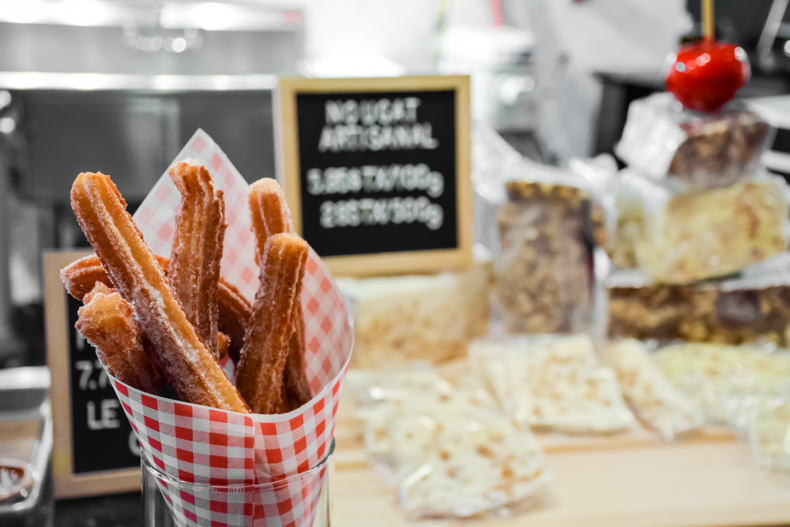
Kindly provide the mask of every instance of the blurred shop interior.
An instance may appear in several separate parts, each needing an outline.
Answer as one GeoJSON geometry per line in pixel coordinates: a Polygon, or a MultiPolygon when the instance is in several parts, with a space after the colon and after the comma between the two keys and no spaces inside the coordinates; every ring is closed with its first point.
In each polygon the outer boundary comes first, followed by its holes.
{"type": "MultiPolygon", "coordinates": [[[[392,381],[413,390],[402,405],[411,410],[432,397],[469,410],[467,395],[483,393],[500,420],[489,427],[502,449],[466,445],[465,420],[448,441],[491,472],[495,498],[500,477],[510,485],[512,461],[538,483],[509,497],[466,507],[459,490],[476,493],[477,473],[462,482],[454,476],[429,484],[447,491],[437,499],[407,476],[399,498],[437,507],[439,517],[481,516],[520,501],[531,504],[534,490],[548,481],[519,434],[533,425],[556,457],[558,498],[534,516],[560,503],[572,520],[581,501],[594,507],[603,468],[586,470],[591,480],[578,503],[561,494],[580,479],[566,467],[586,465],[564,457],[578,440],[593,451],[609,440],[637,446],[610,464],[627,476],[608,481],[628,487],[643,450],[652,449],[644,472],[671,497],[675,485],[662,479],[666,458],[714,483],[725,479],[745,505],[711,488],[695,506],[711,508],[710,525],[753,524],[763,518],[786,518],[789,478],[774,485],[751,464],[750,452],[790,469],[790,226],[790,0],[715,0],[715,15],[704,15],[700,0],[0,0],[0,419],[24,406],[48,406],[45,281],[41,254],[49,250],[90,249],[72,211],[69,195],[76,174],[89,170],[110,174],[133,213],[197,129],[205,130],[249,182],[278,175],[278,78],[392,78],[410,75],[469,75],[471,90],[471,187],[473,196],[474,262],[466,268],[450,267],[434,275],[340,276],[339,289],[351,299],[356,325],[349,398],[392,381]],[[676,86],[692,63],[682,61],[678,49],[710,35],[728,44],[728,64],[735,67],[734,99],[701,100],[691,72],[676,86]],[[386,370],[392,357],[404,363],[427,361],[431,369],[466,360],[485,387],[446,383],[418,376],[353,377],[357,370],[386,370]],[[663,447],[686,432],[705,434],[710,423],[717,427],[710,452],[698,456],[706,443],[676,445],[681,457],[671,457],[663,447]],[[747,424],[760,400],[786,412],[763,429],[747,424]],[[567,382],[535,374],[535,357],[545,357],[550,374],[570,365],[567,382]],[[745,454],[731,445],[748,434],[755,438],[745,454]],[[518,420],[523,418],[511,444],[500,435],[518,420]],[[2,374],[20,366],[38,378],[2,374]],[[759,434],[770,428],[770,449],[759,443],[759,434]],[[763,355],[742,350],[751,345],[771,348],[763,355]],[[739,518],[725,517],[737,505],[739,518]]],[[[634,516],[663,502],[640,483],[633,496],[620,500],[634,516]]],[[[362,484],[340,477],[341,517],[362,516],[348,498],[362,484]]],[[[363,433],[344,423],[337,431],[338,452],[352,441],[361,453],[363,433]]],[[[676,519],[700,518],[682,495],[676,519]]],[[[461,173],[457,144],[448,140],[451,171],[461,173]]],[[[125,497],[129,516],[139,513],[139,495],[125,497]]],[[[88,513],[67,505],[73,527],[88,513]]],[[[135,471],[140,450],[132,434],[129,449],[135,471]]],[[[417,413],[380,419],[396,427],[417,413]]],[[[112,491],[90,489],[61,496],[95,496],[112,491]]],[[[706,50],[692,59],[701,67],[713,60],[706,50]]],[[[115,511],[114,504],[100,503],[98,517],[115,511]]],[[[85,377],[83,391],[93,391],[99,381],[85,377]]],[[[396,508],[396,493],[387,493],[382,503],[396,508]]],[[[597,449],[590,463],[609,462],[597,449]]],[[[105,457],[118,459],[110,446],[105,457]]]]}
{"type": "MultiPolygon", "coordinates": [[[[7,0],[0,9],[0,331],[0,366],[43,364],[41,249],[84,246],[66,198],[73,175],[88,166],[111,172],[133,210],[162,169],[196,128],[201,126],[225,148],[243,174],[254,178],[274,175],[272,92],[278,74],[316,77],[383,76],[422,73],[468,73],[472,75],[474,120],[483,128],[494,130],[526,158],[552,165],[566,165],[571,158],[611,153],[622,130],[629,102],[663,88],[667,57],[678,45],[701,35],[699,3],[694,1],[604,0],[576,1],[442,0],[420,1],[232,1],[226,2],[131,0],[7,0]]],[[[716,33],[720,39],[743,46],[751,60],[752,79],[737,95],[748,99],[790,93],[790,15],[785,2],[721,0],[716,3],[716,33]]]]}

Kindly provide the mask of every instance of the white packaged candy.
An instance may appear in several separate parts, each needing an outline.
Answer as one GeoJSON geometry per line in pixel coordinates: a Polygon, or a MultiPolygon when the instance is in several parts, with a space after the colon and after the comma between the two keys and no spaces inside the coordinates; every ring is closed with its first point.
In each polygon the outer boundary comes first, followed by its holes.
{"type": "Polygon", "coordinates": [[[790,401],[783,398],[780,400],[772,401],[756,412],[749,429],[749,440],[753,455],[759,464],[768,468],[783,470],[790,470],[790,401]]]}
{"type": "Polygon", "coordinates": [[[653,362],[643,344],[633,338],[608,344],[601,352],[602,359],[615,370],[625,397],[632,405],[640,419],[663,436],[667,440],[671,440],[681,434],[694,430],[703,424],[703,416],[696,406],[673,385],[653,362]]]}
{"type": "Polygon", "coordinates": [[[585,336],[557,337],[542,336],[536,339],[526,337],[503,342],[475,341],[470,346],[470,358],[481,374],[485,376],[486,384],[506,413],[523,425],[570,433],[608,433],[626,430],[635,425],[635,419],[624,402],[614,370],[596,364],[591,340],[585,336]]]}
{"type": "Polygon", "coordinates": [[[786,352],[773,352],[754,346],[730,346],[711,344],[688,343],[665,347],[652,354],[651,358],[671,381],[701,408],[707,419],[739,428],[747,426],[756,411],[764,407],[766,401],[773,400],[787,391],[790,386],[790,354],[786,352]]]}
{"type": "Polygon", "coordinates": [[[402,505],[411,517],[468,517],[506,510],[508,506],[528,504],[550,480],[545,457],[530,431],[518,426],[495,409],[495,403],[485,391],[470,389],[448,389],[448,384],[437,375],[423,371],[414,376],[401,372],[390,375],[353,371],[349,373],[351,385],[368,385],[367,393],[387,394],[359,411],[365,425],[365,446],[376,467],[392,479],[398,487],[402,505]],[[434,375],[433,389],[429,381],[430,375],[434,375]]]}

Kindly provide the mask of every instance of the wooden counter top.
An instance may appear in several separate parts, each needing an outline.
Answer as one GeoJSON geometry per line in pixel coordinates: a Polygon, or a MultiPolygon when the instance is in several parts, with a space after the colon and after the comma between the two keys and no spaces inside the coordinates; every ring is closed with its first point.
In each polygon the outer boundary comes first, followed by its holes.
{"type": "Polygon", "coordinates": [[[544,497],[530,509],[505,520],[437,521],[409,522],[398,504],[395,490],[369,468],[360,445],[352,439],[348,421],[340,420],[332,490],[334,502],[333,524],[345,527],[457,526],[474,527],[486,526],[507,527],[526,525],[530,527],[618,527],[656,527],[790,525],[790,473],[774,473],[760,468],[752,458],[747,444],[719,432],[677,443],[663,444],[639,434],[636,440],[613,439],[610,443],[600,440],[581,444],[578,449],[550,440],[546,446],[554,478],[544,497]]]}

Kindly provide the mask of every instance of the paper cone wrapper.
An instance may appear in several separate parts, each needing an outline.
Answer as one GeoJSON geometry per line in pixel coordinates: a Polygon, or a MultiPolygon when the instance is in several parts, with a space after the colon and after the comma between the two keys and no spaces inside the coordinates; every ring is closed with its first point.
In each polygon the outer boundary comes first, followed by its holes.
{"type": "MultiPolygon", "coordinates": [[[[204,492],[172,485],[160,478],[159,486],[179,526],[311,526],[326,470],[309,470],[319,465],[329,451],[333,435],[340,391],[353,346],[353,329],[348,309],[328,270],[311,249],[306,266],[301,299],[305,315],[306,372],[315,397],[303,406],[287,414],[274,415],[244,414],[176,401],[142,392],[111,377],[111,382],[141,446],[142,453],[150,464],[169,476],[185,483],[221,485],[278,482],[271,490],[248,493],[204,492]]],[[[258,286],[259,269],[254,262],[255,243],[248,203],[248,184],[206,132],[198,130],[173,162],[190,158],[204,165],[212,175],[215,187],[224,190],[227,226],[221,270],[222,275],[252,301],[258,286]]],[[[170,254],[180,196],[166,171],[152,189],[133,216],[153,252],[166,257],[170,254]]]]}

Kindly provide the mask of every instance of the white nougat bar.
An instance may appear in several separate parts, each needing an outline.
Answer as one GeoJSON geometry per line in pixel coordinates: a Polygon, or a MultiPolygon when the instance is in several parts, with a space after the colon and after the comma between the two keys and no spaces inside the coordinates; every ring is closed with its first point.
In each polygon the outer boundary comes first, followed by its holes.
{"type": "Polygon", "coordinates": [[[465,355],[468,340],[487,334],[490,305],[491,268],[489,262],[479,262],[463,272],[446,272],[435,275],[410,275],[361,279],[342,278],[337,280],[340,289],[350,300],[355,320],[356,341],[351,363],[353,368],[374,368],[412,361],[444,362],[465,355]]]}

